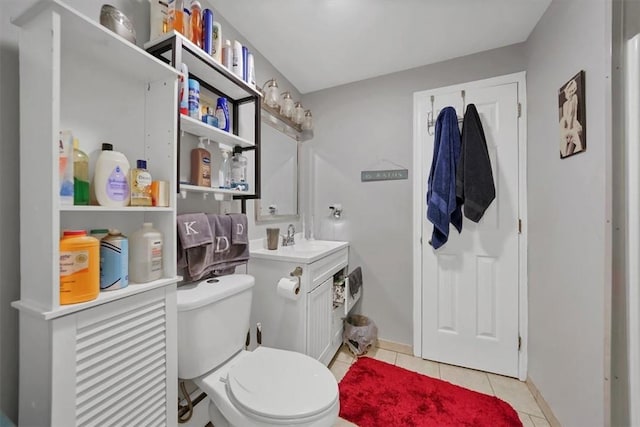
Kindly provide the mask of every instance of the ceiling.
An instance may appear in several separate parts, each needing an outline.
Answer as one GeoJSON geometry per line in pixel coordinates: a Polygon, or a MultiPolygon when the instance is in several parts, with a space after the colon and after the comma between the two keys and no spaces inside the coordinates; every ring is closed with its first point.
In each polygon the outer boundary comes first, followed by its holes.
{"type": "Polygon", "coordinates": [[[303,94],[339,85],[525,41],[552,0],[233,0],[211,0],[212,5],[303,94]]]}

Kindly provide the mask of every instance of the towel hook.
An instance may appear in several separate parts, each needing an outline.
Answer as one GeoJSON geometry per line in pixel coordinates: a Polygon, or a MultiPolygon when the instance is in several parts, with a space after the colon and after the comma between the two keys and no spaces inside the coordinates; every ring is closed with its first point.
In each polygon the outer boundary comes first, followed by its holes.
{"type": "Polygon", "coordinates": [[[432,129],[434,126],[434,97],[432,94],[430,98],[431,106],[431,110],[427,115],[427,133],[431,136],[435,135],[432,129]]]}
{"type": "Polygon", "coordinates": [[[465,90],[461,90],[462,104],[462,112],[464,115],[466,108],[466,92],[465,90]]]}

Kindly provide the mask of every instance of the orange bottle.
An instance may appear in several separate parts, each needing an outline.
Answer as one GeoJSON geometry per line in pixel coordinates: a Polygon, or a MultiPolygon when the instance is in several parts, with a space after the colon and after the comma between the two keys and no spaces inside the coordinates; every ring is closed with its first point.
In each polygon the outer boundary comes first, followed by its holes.
{"type": "Polygon", "coordinates": [[[64,230],[62,239],[60,241],[60,305],[89,301],[97,298],[99,291],[100,259],[99,252],[99,242],[96,238],[87,236],[85,230],[64,230]]]}
{"type": "Polygon", "coordinates": [[[202,15],[201,6],[198,0],[191,2],[191,12],[190,33],[190,37],[191,41],[199,47],[202,47],[202,15]]]}

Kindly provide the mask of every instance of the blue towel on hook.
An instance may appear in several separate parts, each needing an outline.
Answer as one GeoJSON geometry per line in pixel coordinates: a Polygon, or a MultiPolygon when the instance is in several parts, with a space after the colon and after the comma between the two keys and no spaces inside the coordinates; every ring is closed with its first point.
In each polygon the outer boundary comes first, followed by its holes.
{"type": "Polygon", "coordinates": [[[461,207],[456,197],[456,168],[459,160],[461,149],[460,134],[456,110],[452,107],[446,107],[439,113],[435,126],[434,149],[432,163],[428,181],[428,188],[426,197],[427,211],[427,219],[435,225],[430,243],[434,249],[438,249],[447,242],[449,234],[449,222],[461,233],[462,228],[462,214],[461,207]]]}

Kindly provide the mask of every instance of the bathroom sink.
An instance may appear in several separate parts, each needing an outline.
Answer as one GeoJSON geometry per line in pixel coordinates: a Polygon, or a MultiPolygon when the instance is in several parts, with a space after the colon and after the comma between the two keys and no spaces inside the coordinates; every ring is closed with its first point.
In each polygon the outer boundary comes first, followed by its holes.
{"type": "Polygon", "coordinates": [[[264,241],[261,239],[256,241],[252,241],[250,247],[250,256],[253,258],[259,258],[276,260],[294,262],[311,263],[343,248],[348,246],[348,242],[338,241],[312,240],[297,239],[295,244],[290,246],[280,246],[275,250],[269,250],[264,247],[264,241]]]}

